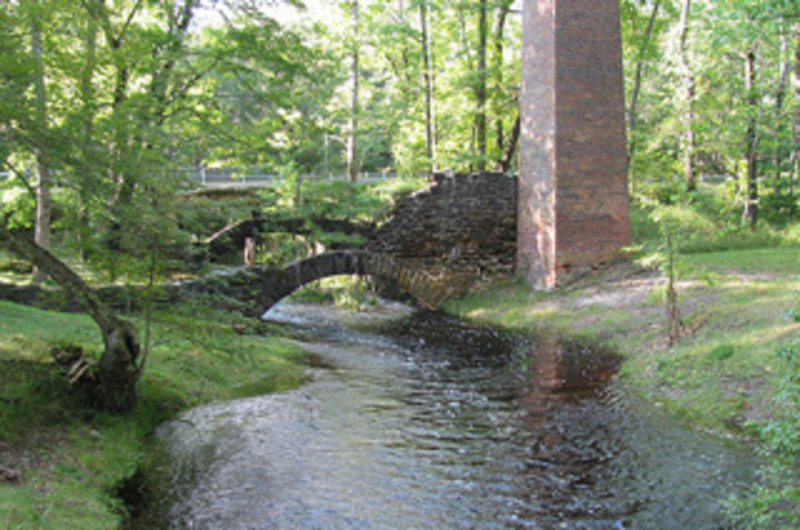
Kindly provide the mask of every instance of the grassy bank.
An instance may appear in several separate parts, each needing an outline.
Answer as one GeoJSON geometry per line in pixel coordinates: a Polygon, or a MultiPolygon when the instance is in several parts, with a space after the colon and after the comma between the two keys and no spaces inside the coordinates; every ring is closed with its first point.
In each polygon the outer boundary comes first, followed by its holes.
{"type": "MultiPolygon", "coordinates": [[[[51,348],[66,343],[78,343],[91,355],[101,352],[100,336],[93,322],[83,315],[53,313],[0,301],[0,466],[19,474],[18,484],[0,480],[0,528],[115,528],[125,515],[114,493],[121,480],[133,474],[144,450],[143,441],[157,423],[186,408],[216,399],[227,399],[294,387],[304,381],[303,354],[296,346],[279,338],[257,335],[259,324],[194,306],[155,315],[152,352],[145,375],[139,386],[141,400],[137,413],[126,417],[97,414],[77,398],[51,362],[51,348]]],[[[769,416],[780,366],[773,352],[797,337],[800,325],[787,315],[796,302],[798,284],[794,275],[800,258],[799,249],[782,248],[688,255],[679,287],[684,333],[677,345],[668,349],[661,274],[632,266],[618,266],[553,293],[534,292],[519,283],[509,282],[449,303],[445,309],[468,319],[519,330],[553,329],[568,335],[590,337],[612,346],[626,358],[620,375],[630,387],[701,426],[715,430],[739,429],[749,420],[760,422],[769,416]]]]}
{"type": "MultiPolygon", "coordinates": [[[[157,423],[183,409],[216,399],[229,399],[295,387],[304,380],[303,353],[298,346],[278,338],[256,335],[252,322],[237,321],[235,317],[198,308],[184,308],[155,315],[153,345],[145,374],[138,387],[140,400],[136,414],[122,417],[95,413],[77,397],[51,361],[51,348],[68,343],[79,343],[89,355],[100,355],[100,335],[94,323],[86,316],[43,311],[0,301],[0,470],[11,475],[0,482],[0,528],[116,528],[125,514],[114,494],[118,483],[135,472],[143,450],[143,441],[157,423]]],[[[141,330],[145,324],[136,321],[141,330]]]]}
{"type": "Polygon", "coordinates": [[[717,430],[742,428],[749,421],[762,422],[769,416],[779,370],[774,351],[798,337],[800,325],[787,315],[796,302],[798,284],[796,280],[800,251],[796,247],[697,254],[684,257],[685,265],[679,288],[683,336],[674,347],[666,347],[667,320],[664,299],[664,282],[658,273],[631,266],[618,266],[553,293],[534,292],[515,281],[448,303],[447,311],[471,320],[516,329],[553,329],[569,335],[589,336],[612,346],[626,358],[621,373],[623,380],[637,391],[703,427],[717,430]]]}

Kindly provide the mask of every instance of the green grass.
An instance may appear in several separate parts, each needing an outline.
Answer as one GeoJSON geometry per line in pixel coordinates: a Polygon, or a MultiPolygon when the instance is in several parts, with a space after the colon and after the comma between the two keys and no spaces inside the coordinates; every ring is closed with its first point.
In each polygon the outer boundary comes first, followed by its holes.
{"type": "MultiPolygon", "coordinates": [[[[143,450],[142,441],[155,425],[184,408],[217,399],[228,399],[296,387],[305,380],[304,354],[296,345],[275,337],[265,337],[248,333],[259,324],[241,321],[234,316],[197,307],[155,314],[152,350],[143,379],[138,383],[139,404],[135,413],[127,416],[100,415],[87,407],[55,369],[49,358],[52,346],[62,343],[79,343],[90,356],[101,353],[100,335],[94,323],[84,315],[44,311],[0,301],[0,462],[23,473],[22,485],[0,483],[0,528],[117,528],[125,512],[113,495],[119,482],[135,472],[143,450]],[[244,334],[234,333],[234,324],[245,325],[244,334]]],[[[134,320],[142,332],[144,323],[134,320]]]]}
{"type": "Polygon", "coordinates": [[[789,276],[794,275],[800,275],[800,248],[794,247],[771,248],[731,251],[712,252],[700,254],[693,254],[682,256],[681,259],[694,271],[694,275],[701,275],[705,271],[721,274],[733,273],[742,274],[764,274],[789,276]]]}

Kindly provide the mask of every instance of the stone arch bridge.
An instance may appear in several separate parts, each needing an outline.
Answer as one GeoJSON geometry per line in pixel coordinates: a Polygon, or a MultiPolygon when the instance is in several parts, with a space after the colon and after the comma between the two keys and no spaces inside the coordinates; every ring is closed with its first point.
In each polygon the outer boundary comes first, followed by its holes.
{"type": "Polygon", "coordinates": [[[511,274],[514,269],[516,242],[516,178],[499,173],[484,173],[471,175],[440,175],[427,187],[398,201],[389,219],[373,232],[364,246],[357,249],[331,251],[293,262],[285,267],[255,266],[245,267],[233,273],[184,285],[189,290],[226,296],[245,305],[241,309],[249,315],[260,315],[279,301],[304,285],[323,278],[344,274],[370,276],[395,286],[410,294],[424,307],[435,308],[449,297],[463,294],[479,285],[511,274]]]}
{"type": "Polygon", "coordinates": [[[398,287],[411,295],[424,307],[435,308],[453,291],[453,286],[430,279],[425,270],[416,270],[404,265],[391,256],[362,250],[344,250],[327,252],[296,261],[283,268],[253,266],[242,269],[233,274],[219,278],[216,287],[203,281],[203,291],[219,294],[244,302],[243,312],[249,316],[259,316],[282,299],[307,284],[323,278],[340,275],[357,275],[374,277],[398,287]]]}

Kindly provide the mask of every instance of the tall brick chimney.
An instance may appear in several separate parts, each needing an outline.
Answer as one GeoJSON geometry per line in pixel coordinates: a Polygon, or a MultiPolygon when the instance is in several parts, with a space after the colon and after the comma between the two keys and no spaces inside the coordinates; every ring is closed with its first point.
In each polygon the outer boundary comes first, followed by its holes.
{"type": "Polygon", "coordinates": [[[517,272],[534,287],[552,289],[576,271],[596,267],[619,255],[621,249],[630,244],[630,229],[619,10],[619,0],[525,0],[523,10],[523,36],[517,272]]]}

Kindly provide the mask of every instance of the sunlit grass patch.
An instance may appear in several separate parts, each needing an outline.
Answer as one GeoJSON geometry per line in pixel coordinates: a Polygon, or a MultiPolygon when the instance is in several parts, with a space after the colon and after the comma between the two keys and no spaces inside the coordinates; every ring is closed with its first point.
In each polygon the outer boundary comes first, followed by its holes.
{"type": "Polygon", "coordinates": [[[684,255],[681,259],[692,269],[696,271],[710,271],[722,274],[741,274],[750,275],[755,274],[800,275],[800,247],[781,247],[746,250],[713,252],[705,253],[684,255]]]}

